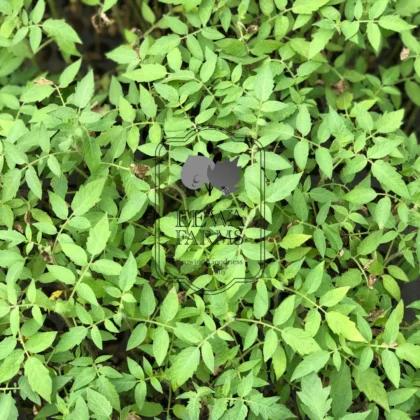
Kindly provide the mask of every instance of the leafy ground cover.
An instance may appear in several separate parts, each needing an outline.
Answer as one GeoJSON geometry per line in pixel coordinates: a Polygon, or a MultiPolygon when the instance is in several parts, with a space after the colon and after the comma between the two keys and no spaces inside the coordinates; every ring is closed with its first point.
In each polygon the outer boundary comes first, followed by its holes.
{"type": "Polygon", "coordinates": [[[272,420],[282,419],[403,420],[417,417],[420,411],[420,302],[415,295],[403,300],[405,284],[416,285],[420,256],[420,156],[416,133],[420,100],[420,2],[411,0],[268,0],[62,1],[0,0],[0,419],[93,419],[272,420]],[[218,178],[212,177],[214,188],[187,189],[179,178],[187,157],[199,155],[221,161],[238,159],[241,177],[234,194],[224,194],[218,178]],[[199,231],[193,220],[204,220],[216,229],[204,242],[179,242],[177,217],[182,217],[189,233],[199,231]],[[219,215],[231,212],[237,240],[229,244],[219,215]],[[219,270],[205,262],[209,259],[238,261],[219,270]]]}

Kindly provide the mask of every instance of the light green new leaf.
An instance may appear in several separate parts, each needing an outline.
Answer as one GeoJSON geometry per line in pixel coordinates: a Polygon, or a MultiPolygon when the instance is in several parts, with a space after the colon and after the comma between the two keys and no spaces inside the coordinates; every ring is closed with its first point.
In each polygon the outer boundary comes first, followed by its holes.
{"type": "Polygon", "coordinates": [[[135,194],[128,199],[125,203],[122,209],[120,217],[117,223],[122,223],[127,221],[131,219],[138,213],[139,213],[145,203],[148,199],[146,194],[142,192],[138,192],[140,193],[135,194]]]}
{"type": "Polygon", "coordinates": [[[207,341],[204,341],[202,346],[201,348],[201,352],[203,360],[208,369],[213,373],[214,371],[214,356],[211,344],[207,341]]]}
{"type": "Polygon", "coordinates": [[[303,287],[307,294],[311,294],[316,292],[320,286],[322,281],[322,279],[324,272],[324,265],[325,265],[324,261],[323,261],[316,266],[310,271],[305,280],[304,285],[303,287]]]}
{"type": "Polygon", "coordinates": [[[396,354],[399,358],[407,361],[413,365],[415,367],[419,369],[420,367],[420,346],[415,345],[411,343],[403,343],[398,346],[396,350],[396,354]]]}
{"type": "Polygon", "coordinates": [[[386,349],[382,353],[381,357],[382,359],[382,364],[386,374],[389,379],[396,388],[400,387],[399,386],[401,374],[400,364],[396,356],[393,351],[386,349]]]}
{"type": "Polygon", "coordinates": [[[51,403],[52,384],[52,380],[49,374],[49,371],[39,359],[35,357],[29,357],[25,363],[25,374],[32,389],[47,401],[51,403]]]}
{"type": "Polygon", "coordinates": [[[155,299],[152,287],[147,283],[142,286],[143,287],[140,300],[140,312],[141,312],[143,316],[148,316],[152,315],[156,307],[155,299]]]}
{"type": "Polygon", "coordinates": [[[160,307],[160,316],[163,322],[167,323],[173,319],[174,319],[179,309],[179,303],[178,296],[176,292],[175,288],[172,288],[166,296],[162,303],[160,307]]]}
{"type": "Polygon", "coordinates": [[[339,303],[346,295],[348,291],[351,288],[346,286],[347,287],[339,287],[335,289],[329,291],[324,295],[321,297],[320,302],[320,306],[332,307],[339,303]]]}
{"type": "Polygon", "coordinates": [[[196,347],[189,347],[180,351],[170,369],[170,374],[171,382],[179,386],[183,385],[186,381],[192,377],[198,366],[200,359],[200,350],[196,347]]]}
{"type": "Polygon", "coordinates": [[[374,217],[375,222],[378,224],[379,229],[383,229],[385,226],[388,220],[391,215],[391,208],[392,204],[390,198],[388,197],[383,197],[377,204],[375,208],[374,217]]]}
{"type": "Polygon", "coordinates": [[[256,289],[256,293],[254,301],[254,314],[256,318],[262,318],[266,314],[268,310],[269,304],[268,294],[266,285],[265,280],[261,279],[257,281],[256,289]]]}
{"type": "Polygon", "coordinates": [[[105,248],[107,243],[110,236],[109,224],[107,215],[105,214],[96,224],[93,228],[90,229],[89,234],[86,245],[88,251],[92,256],[100,254],[105,248]]]}
{"type": "Polygon", "coordinates": [[[129,256],[124,265],[119,275],[119,279],[118,283],[121,290],[125,292],[129,291],[135,283],[138,274],[137,263],[132,253],[130,252],[129,256]]]}
{"type": "Polygon", "coordinates": [[[33,166],[29,166],[25,173],[25,178],[29,188],[37,198],[42,199],[42,184],[33,166]]]}
{"type": "Polygon", "coordinates": [[[303,405],[304,410],[312,420],[322,420],[330,410],[332,399],[328,398],[330,394],[330,386],[323,388],[321,380],[315,373],[305,376],[302,380],[302,391],[297,393],[304,406],[303,405]]]}
{"type": "Polygon", "coordinates": [[[169,344],[170,340],[168,332],[166,331],[164,327],[159,326],[154,332],[153,345],[153,352],[157,365],[161,366],[168,352],[169,344]]]}
{"type": "Polygon", "coordinates": [[[320,370],[325,366],[330,358],[329,352],[325,351],[318,351],[313,353],[312,353],[305,357],[299,364],[294,371],[291,380],[292,382],[305,376],[313,372],[317,373],[320,370]]]}
{"type": "Polygon", "coordinates": [[[85,266],[88,264],[87,255],[83,248],[78,245],[71,243],[63,243],[62,242],[61,247],[65,255],[77,265],[81,266],[85,266]]]}
{"type": "Polygon", "coordinates": [[[285,249],[292,249],[300,246],[311,238],[311,235],[299,234],[289,234],[284,237],[280,243],[280,246],[285,249]]]}
{"type": "Polygon", "coordinates": [[[274,183],[269,185],[266,190],[266,201],[270,203],[281,201],[291,195],[296,188],[299,183],[302,173],[298,174],[286,175],[276,180],[274,183]]]}
{"type": "Polygon", "coordinates": [[[295,309],[295,305],[296,297],[293,293],[293,295],[289,296],[281,302],[281,304],[275,309],[273,319],[273,324],[274,326],[278,326],[283,324],[289,320],[295,309]]]}
{"type": "Polygon", "coordinates": [[[289,327],[282,330],[282,337],[286,344],[288,344],[293,350],[301,355],[305,355],[321,350],[319,346],[315,340],[305,331],[298,328],[293,328],[289,327]]]}
{"type": "Polygon", "coordinates": [[[86,213],[96,204],[101,200],[103,190],[106,180],[104,177],[99,179],[95,180],[81,186],[75,195],[71,204],[71,208],[72,208],[75,216],[80,216],[86,213]]]}
{"type": "Polygon", "coordinates": [[[301,136],[307,136],[309,133],[311,129],[311,117],[309,113],[308,109],[306,105],[302,105],[299,107],[299,111],[296,120],[296,127],[298,131],[303,135],[301,136]]]}
{"type": "Polygon", "coordinates": [[[94,93],[94,77],[92,69],[81,81],[77,84],[75,92],[73,96],[73,104],[79,108],[85,108],[88,104],[92,97],[94,93]]]}
{"type": "Polygon", "coordinates": [[[367,342],[364,338],[360,333],[357,328],[355,323],[349,319],[349,317],[338,312],[332,311],[325,314],[328,325],[333,332],[337,334],[342,336],[351,341],[362,342],[367,342]]]}
{"type": "Polygon", "coordinates": [[[29,340],[24,344],[27,350],[33,353],[39,353],[45,350],[51,346],[55,339],[57,332],[52,330],[51,332],[39,333],[29,338],[29,340]]]}
{"type": "Polygon", "coordinates": [[[266,333],[265,335],[263,349],[264,361],[267,362],[272,356],[276,350],[279,343],[279,340],[276,333],[273,329],[269,329],[266,333]]]}
{"type": "Polygon", "coordinates": [[[165,77],[167,73],[166,68],[159,64],[143,64],[140,69],[134,70],[122,75],[128,79],[133,80],[137,82],[149,82],[161,79],[165,77]]]}
{"type": "Polygon", "coordinates": [[[402,197],[409,200],[411,197],[409,192],[407,186],[403,180],[401,175],[398,173],[396,168],[392,166],[387,162],[381,160],[373,163],[372,168],[372,172],[374,176],[381,184],[386,190],[390,190],[402,197]]]}
{"type": "Polygon", "coordinates": [[[268,100],[273,91],[274,86],[273,77],[270,65],[268,62],[258,73],[255,79],[254,92],[256,97],[260,102],[264,102],[268,100]]]}

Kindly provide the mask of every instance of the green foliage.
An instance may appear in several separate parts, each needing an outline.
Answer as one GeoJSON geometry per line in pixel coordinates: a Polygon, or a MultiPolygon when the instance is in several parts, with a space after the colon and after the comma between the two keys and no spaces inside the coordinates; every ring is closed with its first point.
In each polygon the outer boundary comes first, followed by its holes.
{"type": "MultiPolygon", "coordinates": [[[[180,0],[150,1],[84,0],[85,6],[70,2],[93,15],[90,38],[101,38],[105,26],[121,35],[119,46],[105,50],[106,60],[115,65],[110,73],[89,67],[78,27],[56,8],[59,2],[40,0],[0,0],[0,391],[0,418],[12,420],[21,417],[62,420],[157,418],[192,420],[279,420],[296,418],[349,420],[410,419],[420,414],[420,321],[406,325],[400,287],[419,276],[420,248],[420,150],[412,130],[420,102],[419,2],[410,0],[319,0],[205,1],[180,0]],[[242,176],[238,192],[227,196],[204,188],[187,192],[180,182],[181,167],[189,155],[209,155],[209,146],[219,149],[223,159],[238,158],[242,176]],[[177,211],[196,211],[209,221],[208,210],[236,210],[242,222],[240,244],[177,244],[177,211]],[[222,274],[204,264],[193,266],[187,261],[208,255],[217,260],[234,257],[242,264],[232,265],[222,274]],[[43,56],[60,54],[61,73],[44,66],[43,56]]],[[[419,314],[420,300],[409,305],[419,314]]],[[[199,231],[189,219],[191,233],[199,231]]]]}

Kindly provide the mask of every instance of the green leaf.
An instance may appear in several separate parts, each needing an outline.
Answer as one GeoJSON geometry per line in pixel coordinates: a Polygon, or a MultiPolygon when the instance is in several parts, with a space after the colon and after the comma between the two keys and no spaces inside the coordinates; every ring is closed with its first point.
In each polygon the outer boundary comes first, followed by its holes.
{"type": "Polygon", "coordinates": [[[415,28],[415,26],[409,24],[399,17],[400,16],[394,15],[385,15],[387,16],[382,16],[379,20],[379,24],[382,28],[393,31],[398,32],[406,31],[415,28]]]}
{"type": "Polygon", "coordinates": [[[25,376],[27,376],[29,384],[33,390],[46,400],[46,401],[51,402],[52,384],[52,380],[49,374],[49,371],[39,359],[35,357],[29,357],[25,363],[25,376]]]}
{"type": "Polygon", "coordinates": [[[186,381],[192,377],[198,366],[200,359],[200,352],[198,348],[194,347],[189,347],[180,351],[176,357],[170,369],[170,378],[172,383],[178,386],[183,385],[186,381]]]}
{"type": "Polygon", "coordinates": [[[280,243],[280,246],[285,249],[292,249],[300,246],[311,238],[311,235],[299,234],[289,234],[284,237],[280,243]]]}
{"type": "Polygon", "coordinates": [[[366,31],[368,39],[373,48],[376,52],[378,52],[381,44],[381,37],[382,39],[381,32],[379,27],[376,23],[370,22],[367,25],[367,31],[366,31]]]}
{"type": "Polygon", "coordinates": [[[389,411],[389,407],[387,395],[385,390],[384,385],[380,378],[377,374],[373,369],[369,369],[361,373],[356,367],[354,371],[354,376],[356,384],[358,389],[362,391],[370,401],[374,401],[382,407],[387,411],[389,411]]]}
{"type": "Polygon", "coordinates": [[[31,87],[27,90],[25,90],[21,97],[21,102],[27,103],[40,102],[49,97],[53,93],[54,89],[52,86],[48,85],[36,85],[31,87]]]}
{"type": "Polygon", "coordinates": [[[303,135],[301,136],[306,136],[310,133],[311,129],[311,117],[309,113],[308,109],[306,105],[302,105],[299,107],[299,111],[296,120],[296,127],[298,131],[303,135]]]}
{"type": "Polygon", "coordinates": [[[267,313],[269,306],[269,302],[266,284],[264,280],[260,279],[257,283],[256,288],[256,293],[254,301],[254,314],[256,318],[261,318],[267,313]]]}
{"type": "Polygon", "coordinates": [[[329,291],[324,295],[321,298],[319,303],[321,307],[322,306],[331,307],[337,305],[346,295],[350,287],[339,287],[337,288],[329,291]]]}
{"type": "Polygon", "coordinates": [[[279,340],[276,333],[273,329],[269,329],[266,333],[265,335],[264,344],[263,348],[264,362],[267,362],[272,356],[276,350],[278,345],[279,340]]]}
{"type": "Polygon", "coordinates": [[[321,381],[315,373],[305,376],[302,380],[302,391],[298,392],[297,393],[304,406],[302,407],[312,420],[322,420],[326,415],[330,409],[332,400],[328,398],[330,393],[330,386],[323,388],[321,381]]]}
{"type": "Polygon", "coordinates": [[[230,38],[227,38],[216,41],[216,45],[225,53],[232,56],[239,57],[245,57],[248,53],[245,43],[237,39],[230,38]]]}
{"type": "Polygon", "coordinates": [[[142,192],[138,192],[140,193],[135,194],[128,199],[125,203],[121,211],[121,214],[118,223],[123,223],[131,219],[138,213],[139,213],[143,206],[147,201],[148,199],[146,194],[142,192]]]}
{"type": "Polygon", "coordinates": [[[307,140],[305,139],[301,139],[296,145],[294,149],[294,158],[297,165],[301,170],[304,170],[306,166],[309,153],[309,144],[307,140]]]}
{"type": "Polygon", "coordinates": [[[376,250],[380,244],[382,237],[383,236],[381,231],[375,231],[370,235],[366,237],[362,240],[357,248],[357,250],[358,254],[362,255],[366,255],[370,254],[376,250]]]}
{"type": "Polygon", "coordinates": [[[208,341],[204,341],[201,350],[203,360],[208,369],[213,373],[214,371],[214,356],[213,351],[211,345],[208,341]]]}
{"type": "Polygon", "coordinates": [[[389,379],[396,388],[400,387],[399,386],[401,374],[400,368],[400,364],[396,356],[393,351],[386,349],[382,353],[381,357],[383,366],[386,374],[389,379]]]}
{"type": "Polygon", "coordinates": [[[66,220],[68,216],[68,207],[65,201],[57,194],[51,191],[48,191],[49,200],[51,204],[53,211],[54,212],[56,216],[63,220],[66,220]]]}
{"type": "Polygon", "coordinates": [[[399,326],[403,319],[404,313],[404,304],[402,300],[401,300],[396,307],[392,312],[387,321],[385,327],[383,338],[386,343],[389,344],[396,341],[399,331],[399,326]]]}
{"type": "Polygon", "coordinates": [[[25,358],[23,350],[17,349],[10,353],[3,361],[0,367],[0,382],[7,382],[13,378],[18,372],[25,358]]]}
{"type": "Polygon", "coordinates": [[[324,272],[324,265],[325,265],[324,261],[323,261],[313,268],[309,273],[306,278],[303,286],[306,291],[307,294],[311,294],[316,292],[320,286],[322,281],[322,279],[324,272]]]}
{"type": "Polygon", "coordinates": [[[170,339],[168,333],[164,327],[159,326],[159,327],[155,329],[154,333],[153,346],[153,353],[157,363],[159,367],[162,365],[165,358],[168,352],[169,345],[170,339]]]}
{"type": "Polygon", "coordinates": [[[401,176],[397,171],[395,167],[391,166],[388,162],[382,161],[375,161],[372,166],[372,172],[374,176],[381,184],[386,190],[390,190],[402,197],[408,199],[412,198],[411,197],[407,187],[401,176]]]}
{"type": "Polygon", "coordinates": [[[143,64],[140,69],[134,70],[122,75],[126,78],[138,82],[149,82],[161,79],[165,77],[167,73],[166,68],[159,64],[143,64]]]}
{"type": "Polygon", "coordinates": [[[127,292],[132,288],[136,281],[137,275],[138,274],[137,263],[132,253],[130,252],[129,256],[124,265],[119,275],[119,279],[118,283],[120,288],[123,292],[127,292]]]}
{"type": "Polygon", "coordinates": [[[273,319],[273,325],[275,326],[279,326],[285,323],[286,323],[293,313],[295,309],[295,295],[291,295],[284,299],[279,306],[275,309],[273,319]]]}
{"type": "Polygon", "coordinates": [[[367,153],[367,157],[371,159],[379,159],[384,158],[384,157],[389,155],[400,143],[400,141],[396,140],[397,141],[387,140],[383,140],[376,142],[376,143],[373,147],[369,148],[367,153]]]}
{"type": "Polygon", "coordinates": [[[59,82],[60,88],[64,89],[65,88],[69,86],[74,80],[79,72],[82,61],[80,58],[79,60],[78,60],[67,67],[64,70],[60,75],[59,82]]]}
{"type": "Polygon", "coordinates": [[[163,301],[160,307],[160,317],[165,324],[174,319],[179,309],[179,305],[178,296],[176,292],[175,288],[172,288],[167,295],[163,301]]]}
{"type": "Polygon", "coordinates": [[[57,332],[53,331],[51,332],[39,333],[31,337],[25,344],[27,350],[33,353],[39,353],[45,350],[50,347],[56,338],[57,332]]]}
{"type": "Polygon", "coordinates": [[[330,382],[331,388],[331,396],[333,399],[332,406],[332,410],[335,418],[340,416],[344,414],[351,405],[353,400],[352,387],[352,382],[351,378],[350,369],[348,365],[343,362],[339,370],[333,370],[331,374],[330,382]]]}
{"type": "Polygon", "coordinates": [[[266,191],[266,201],[270,203],[281,201],[291,195],[296,188],[299,183],[302,174],[293,174],[291,175],[286,175],[277,180],[272,184],[269,185],[266,191]]]}
{"type": "Polygon", "coordinates": [[[147,386],[145,381],[141,380],[140,381],[136,386],[134,393],[135,400],[136,404],[139,409],[143,409],[142,408],[145,402],[147,391],[147,386]]]}
{"type": "Polygon", "coordinates": [[[28,186],[35,196],[39,198],[41,201],[42,197],[42,184],[38,177],[38,176],[33,166],[29,166],[25,173],[25,178],[28,185],[28,186]]]}
{"type": "Polygon", "coordinates": [[[79,108],[85,108],[88,104],[92,97],[94,93],[94,77],[92,69],[81,81],[77,83],[76,89],[73,98],[73,104],[79,108]]]}
{"type": "Polygon", "coordinates": [[[342,336],[347,339],[351,341],[362,342],[367,342],[364,338],[360,333],[357,328],[355,323],[349,319],[349,317],[338,312],[332,311],[325,314],[329,328],[335,333],[342,336]]]}
{"type": "Polygon", "coordinates": [[[94,262],[91,266],[92,270],[99,273],[111,276],[115,276],[119,275],[122,269],[122,267],[117,263],[113,261],[104,259],[102,259],[94,262]]]}
{"type": "Polygon", "coordinates": [[[143,342],[146,337],[147,333],[147,328],[145,324],[138,324],[134,329],[131,334],[127,344],[127,351],[137,347],[143,342]]]}
{"type": "Polygon", "coordinates": [[[132,123],[134,122],[136,116],[136,112],[135,110],[129,102],[122,96],[120,98],[119,105],[119,109],[120,115],[123,120],[127,122],[132,123]]]}
{"type": "Polygon", "coordinates": [[[378,133],[383,133],[387,134],[395,131],[399,129],[402,123],[404,116],[404,109],[402,109],[397,111],[393,112],[386,113],[377,120],[375,125],[378,133]]]}
{"type": "Polygon", "coordinates": [[[268,63],[259,71],[255,79],[254,92],[256,97],[260,102],[264,102],[268,100],[273,91],[274,86],[273,77],[269,63],[268,63]]]}
{"type": "Polygon", "coordinates": [[[82,298],[88,302],[92,305],[96,305],[97,306],[99,305],[94,292],[90,286],[85,283],[79,283],[77,287],[77,292],[78,296],[82,298]]]}
{"type": "MultiPolygon", "coordinates": [[[[147,52],[148,56],[149,55],[165,56],[180,44],[181,39],[178,35],[174,34],[163,36],[157,39],[151,47],[147,52]]],[[[157,77],[160,78],[162,77],[157,77]]],[[[146,80],[149,81],[151,80],[146,80]]]]}
{"type": "Polygon", "coordinates": [[[299,364],[294,371],[291,380],[292,382],[305,376],[313,372],[316,373],[324,367],[327,363],[330,358],[329,352],[325,351],[318,351],[313,353],[312,353],[305,357],[299,364]]]}
{"type": "Polygon", "coordinates": [[[344,199],[358,206],[361,206],[362,204],[366,204],[376,199],[377,195],[376,191],[371,188],[367,187],[362,187],[358,186],[346,194],[344,195],[344,199]]]}
{"type": "Polygon", "coordinates": [[[75,216],[80,216],[86,213],[96,204],[101,200],[102,193],[106,179],[102,178],[95,180],[81,186],[75,195],[71,204],[71,208],[72,208],[75,216]]]}
{"type": "Polygon", "coordinates": [[[257,338],[258,334],[258,328],[256,324],[252,324],[247,330],[243,343],[243,350],[245,350],[251,347],[254,343],[257,338]]]}
{"type": "Polygon", "coordinates": [[[141,110],[145,113],[146,117],[150,119],[155,117],[157,112],[157,107],[154,99],[150,92],[141,85],[140,86],[140,100],[141,110]]]}
{"type": "Polygon", "coordinates": [[[410,343],[403,343],[398,346],[396,350],[396,354],[399,358],[407,361],[412,364],[412,365],[418,369],[420,368],[420,346],[415,345],[410,343]]]}
{"type": "Polygon", "coordinates": [[[86,393],[87,397],[88,406],[91,411],[99,418],[110,418],[112,411],[112,407],[110,403],[107,398],[98,392],[92,389],[88,388],[86,393]]]}
{"type": "Polygon", "coordinates": [[[71,349],[77,345],[79,345],[87,335],[88,329],[82,326],[76,326],[78,327],[73,327],[67,332],[62,335],[60,340],[56,348],[56,353],[64,352],[71,349]]]}
{"type": "Polygon", "coordinates": [[[419,390],[416,388],[404,388],[402,389],[394,390],[388,393],[388,397],[389,405],[392,406],[396,406],[402,404],[410,399],[419,390]]]}
{"type": "Polygon", "coordinates": [[[141,312],[143,316],[148,316],[152,315],[156,307],[155,299],[152,287],[147,283],[142,286],[143,287],[140,299],[140,312],[141,312]]]}
{"type": "Polygon", "coordinates": [[[286,327],[282,332],[282,338],[293,350],[301,355],[309,354],[321,350],[319,346],[313,338],[306,331],[296,328],[286,327]]]}
{"type": "Polygon", "coordinates": [[[166,14],[163,18],[163,22],[175,33],[181,35],[186,35],[188,32],[188,26],[178,18],[167,15],[166,14]]]}
{"type": "Polygon", "coordinates": [[[35,6],[32,10],[30,14],[30,18],[34,24],[38,24],[41,20],[45,12],[45,0],[38,0],[35,6]]]}
{"type": "Polygon", "coordinates": [[[88,263],[87,259],[87,255],[83,248],[78,245],[71,243],[62,243],[61,247],[65,255],[69,258],[76,264],[80,266],[86,266],[88,263]]]}
{"type": "Polygon", "coordinates": [[[391,215],[391,208],[392,204],[390,198],[388,197],[384,197],[378,202],[375,208],[374,217],[375,222],[378,224],[379,229],[383,229],[391,215]]]}
{"type": "Polygon", "coordinates": [[[92,256],[100,254],[105,248],[107,243],[110,236],[109,224],[107,215],[105,214],[96,224],[95,226],[90,229],[89,234],[86,245],[88,251],[92,256]]]}
{"type": "Polygon", "coordinates": [[[21,175],[21,171],[18,169],[9,169],[3,177],[2,188],[2,202],[5,203],[16,197],[16,195],[20,185],[21,175]]]}
{"type": "Polygon", "coordinates": [[[293,13],[300,14],[310,14],[318,10],[323,6],[328,3],[328,0],[297,0],[293,2],[293,10],[292,8],[293,13]]]}

